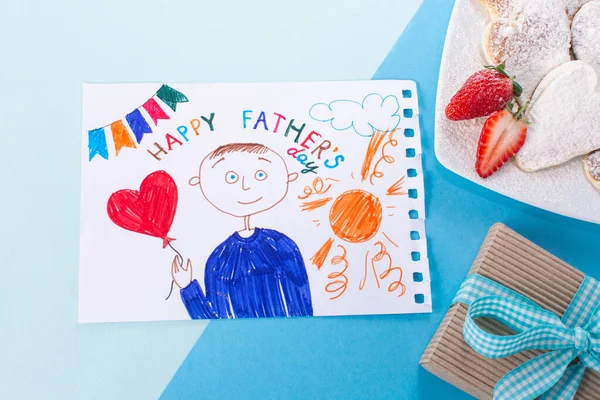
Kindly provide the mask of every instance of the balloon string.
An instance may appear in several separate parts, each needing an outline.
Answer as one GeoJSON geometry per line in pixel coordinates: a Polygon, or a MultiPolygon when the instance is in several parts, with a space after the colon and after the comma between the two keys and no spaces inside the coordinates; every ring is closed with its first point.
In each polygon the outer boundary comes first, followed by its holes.
{"type": "MultiPolygon", "coordinates": [[[[177,255],[178,258],[181,264],[182,266],[183,264],[183,258],[180,252],[173,247],[169,241],[168,245],[177,255]]],[[[170,287],[170,290],[168,295],[165,299],[165,301],[169,299],[173,291],[175,280],[172,280],[170,287]]]]}
{"type": "Polygon", "coordinates": [[[170,297],[173,291],[173,289],[175,281],[173,280],[172,280],[169,293],[167,297],[166,296],[165,301],[167,301],[170,297]]]}
{"type": "Polygon", "coordinates": [[[183,265],[183,258],[180,252],[175,249],[171,244],[169,241],[168,245],[177,255],[181,264],[183,265]]]}

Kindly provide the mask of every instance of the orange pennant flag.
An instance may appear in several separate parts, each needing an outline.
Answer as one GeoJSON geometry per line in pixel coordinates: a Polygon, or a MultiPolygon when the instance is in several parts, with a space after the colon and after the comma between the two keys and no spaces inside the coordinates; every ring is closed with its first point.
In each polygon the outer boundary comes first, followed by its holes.
{"type": "Polygon", "coordinates": [[[111,124],[111,129],[117,157],[122,147],[127,147],[136,148],[135,142],[128,132],[121,119],[111,124]]]}

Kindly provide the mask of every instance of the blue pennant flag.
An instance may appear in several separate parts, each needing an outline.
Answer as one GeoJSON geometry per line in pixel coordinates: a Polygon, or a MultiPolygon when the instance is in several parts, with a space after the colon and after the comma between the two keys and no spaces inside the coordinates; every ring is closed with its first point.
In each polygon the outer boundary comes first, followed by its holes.
{"type": "Polygon", "coordinates": [[[147,123],[139,109],[136,109],[130,113],[126,115],[126,119],[128,123],[136,138],[138,145],[146,133],[152,133],[152,130],[148,123],[147,123]]]}
{"type": "Polygon", "coordinates": [[[108,160],[108,151],[105,134],[104,128],[100,128],[88,131],[88,138],[89,158],[90,162],[97,154],[104,158],[108,160]]]}

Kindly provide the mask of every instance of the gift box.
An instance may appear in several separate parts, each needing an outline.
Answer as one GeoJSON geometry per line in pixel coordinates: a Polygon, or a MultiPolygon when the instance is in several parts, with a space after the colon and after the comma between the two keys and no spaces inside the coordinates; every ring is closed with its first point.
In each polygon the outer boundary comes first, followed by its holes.
{"type": "MultiPolygon", "coordinates": [[[[481,331],[477,331],[478,337],[473,340],[465,326],[473,328],[472,321],[476,323],[481,330],[494,335],[494,340],[504,342],[515,337],[519,330],[500,322],[503,318],[484,317],[488,312],[477,312],[482,318],[470,318],[475,302],[468,306],[462,302],[455,302],[448,311],[420,360],[421,365],[430,372],[475,397],[481,399],[502,398],[525,398],[525,390],[519,389],[511,396],[499,396],[493,391],[497,383],[510,371],[512,378],[518,375],[512,371],[538,363],[539,376],[535,377],[519,378],[530,380],[529,386],[542,385],[544,380],[554,374],[561,375],[561,389],[565,390],[564,380],[570,379],[571,393],[567,398],[591,400],[600,398],[600,375],[588,366],[582,364],[582,359],[594,361],[598,358],[598,342],[595,338],[600,338],[597,331],[591,333],[572,326],[556,326],[559,338],[572,341],[560,343],[561,350],[552,349],[547,340],[538,341],[539,346],[507,356],[496,358],[480,353],[487,349],[481,331]],[[541,356],[554,358],[569,351],[576,356],[574,360],[562,360],[569,366],[562,376],[560,371],[553,371],[553,361],[531,361],[541,356]],[[571,376],[573,368],[579,368],[582,379],[571,376]],[[472,347],[473,343],[479,344],[479,352],[472,347]]],[[[472,279],[490,280],[523,296],[547,311],[539,310],[535,312],[555,314],[557,320],[567,313],[571,314],[574,297],[585,307],[593,307],[599,313],[595,299],[600,299],[600,293],[592,299],[583,298],[600,287],[596,281],[524,238],[502,224],[496,224],[490,230],[457,297],[465,290],[465,284],[472,279]]],[[[556,384],[553,389],[545,393],[546,398],[565,398],[566,394],[557,394],[556,384]]],[[[499,296],[493,296],[481,301],[505,301],[499,296]]],[[[505,306],[495,308],[498,313],[507,314],[505,306]]],[[[537,326],[529,336],[542,332],[537,326]]],[[[482,309],[481,304],[477,304],[478,310],[482,309]]],[[[492,348],[498,350],[501,346],[492,348]]]]}

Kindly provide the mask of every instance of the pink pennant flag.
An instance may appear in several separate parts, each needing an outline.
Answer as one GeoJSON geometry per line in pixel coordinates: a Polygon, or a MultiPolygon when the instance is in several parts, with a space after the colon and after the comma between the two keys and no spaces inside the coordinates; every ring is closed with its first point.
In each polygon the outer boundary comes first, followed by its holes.
{"type": "Polygon", "coordinates": [[[165,113],[155,99],[151,97],[148,101],[143,104],[143,108],[147,111],[156,126],[159,119],[170,119],[170,117],[165,113]]]}

